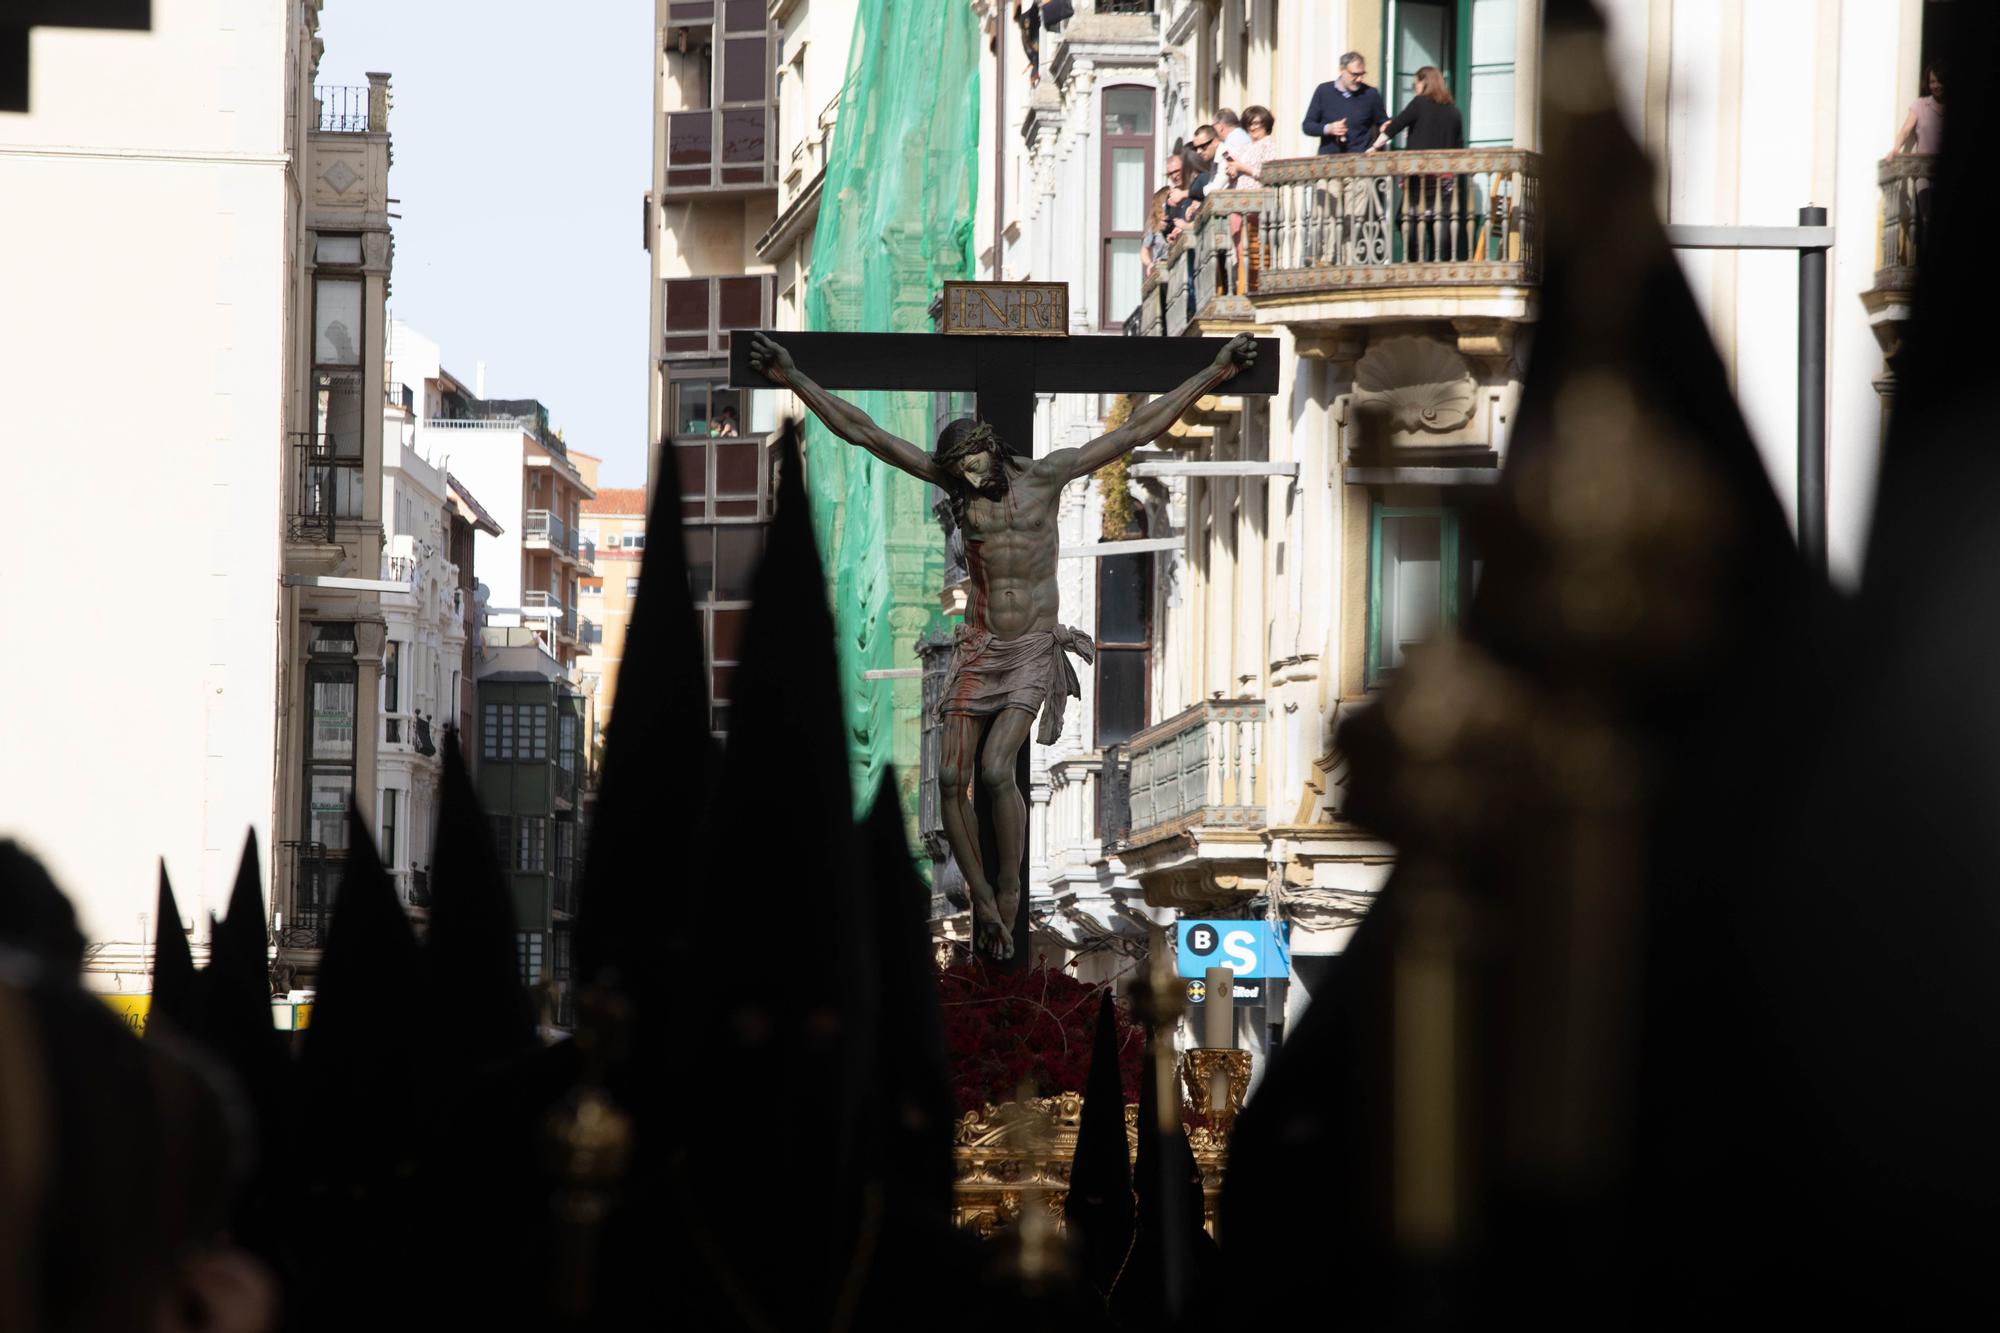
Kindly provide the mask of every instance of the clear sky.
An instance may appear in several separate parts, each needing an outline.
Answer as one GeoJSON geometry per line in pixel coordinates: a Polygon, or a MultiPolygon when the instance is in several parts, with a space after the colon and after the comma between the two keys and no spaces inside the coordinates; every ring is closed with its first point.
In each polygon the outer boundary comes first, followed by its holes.
{"type": "Polygon", "coordinates": [[[643,485],[646,468],[648,262],[641,244],[641,201],[650,184],[652,5],[644,0],[583,0],[562,6],[535,0],[325,0],[319,83],[361,85],[368,70],[393,76],[391,196],[398,198],[390,312],[439,342],[447,368],[469,385],[482,360],[488,397],[538,397],[571,447],[604,458],[600,485],[643,485]]]}

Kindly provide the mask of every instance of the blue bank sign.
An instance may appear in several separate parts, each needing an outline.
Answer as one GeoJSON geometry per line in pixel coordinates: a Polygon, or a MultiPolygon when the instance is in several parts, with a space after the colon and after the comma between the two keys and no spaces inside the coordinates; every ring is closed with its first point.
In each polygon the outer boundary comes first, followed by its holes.
{"type": "Polygon", "coordinates": [[[1178,975],[1188,978],[1202,978],[1210,967],[1230,967],[1237,978],[1286,978],[1289,973],[1289,956],[1283,940],[1274,934],[1268,922],[1257,920],[1182,919],[1178,924],[1178,975]]]}

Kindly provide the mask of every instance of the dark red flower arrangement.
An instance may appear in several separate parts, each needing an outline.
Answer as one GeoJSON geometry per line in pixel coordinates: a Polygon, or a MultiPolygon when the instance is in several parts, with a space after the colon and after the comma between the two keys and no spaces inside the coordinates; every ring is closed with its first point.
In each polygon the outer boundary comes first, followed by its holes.
{"type": "MultiPolygon", "coordinates": [[[[1025,1082],[1037,1097],[1083,1090],[1088,1075],[1101,987],[1086,985],[1059,968],[989,969],[982,961],[960,961],[940,970],[941,1002],[956,1103],[961,1113],[1013,1100],[1025,1082]]],[[[1118,1021],[1121,1076],[1127,1102],[1135,1101],[1144,1043],[1143,1030],[1120,1008],[1118,1021]]]]}

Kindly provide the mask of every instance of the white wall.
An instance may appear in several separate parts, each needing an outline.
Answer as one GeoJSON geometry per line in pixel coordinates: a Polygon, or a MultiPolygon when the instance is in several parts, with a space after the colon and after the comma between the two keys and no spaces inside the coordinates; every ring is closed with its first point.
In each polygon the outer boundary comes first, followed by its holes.
{"type": "Polygon", "coordinates": [[[206,911],[224,909],[245,831],[257,830],[269,864],[277,662],[276,623],[281,534],[287,201],[284,107],[289,5],[155,0],[150,33],[31,29],[31,112],[0,116],[0,198],[8,201],[0,251],[0,350],[10,407],[3,452],[9,476],[0,505],[0,617],[12,650],[1,654],[0,835],[22,838],[73,896],[91,939],[134,943],[153,908],[157,859],[164,857],[184,914],[206,940],[206,911]]]}

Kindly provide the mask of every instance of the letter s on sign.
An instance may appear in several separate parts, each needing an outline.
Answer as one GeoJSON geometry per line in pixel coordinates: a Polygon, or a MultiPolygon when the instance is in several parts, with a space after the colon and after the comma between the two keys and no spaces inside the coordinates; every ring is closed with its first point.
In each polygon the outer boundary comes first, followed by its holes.
{"type": "Polygon", "coordinates": [[[1232,930],[1225,933],[1222,946],[1223,953],[1228,957],[1237,976],[1255,975],[1258,963],[1253,933],[1245,930],[1232,930]]]}

